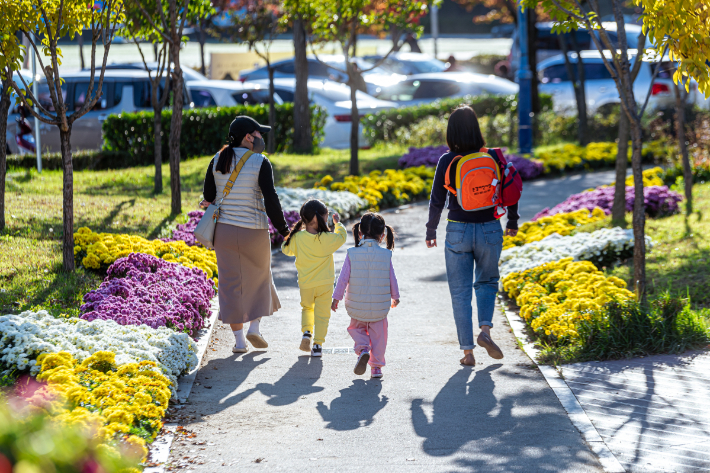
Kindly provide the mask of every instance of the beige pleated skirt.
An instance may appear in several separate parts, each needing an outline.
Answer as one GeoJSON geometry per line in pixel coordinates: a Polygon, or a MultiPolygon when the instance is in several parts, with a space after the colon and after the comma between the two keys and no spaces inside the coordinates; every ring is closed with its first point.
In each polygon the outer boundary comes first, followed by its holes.
{"type": "Polygon", "coordinates": [[[271,250],[268,229],[250,229],[224,223],[216,223],[214,245],[218,268],[219,319],[226,324],[234,324],[245,323],[258,318],[271,315],[281,307],[277,292],[274,285],[271,270],[271,250]]]}

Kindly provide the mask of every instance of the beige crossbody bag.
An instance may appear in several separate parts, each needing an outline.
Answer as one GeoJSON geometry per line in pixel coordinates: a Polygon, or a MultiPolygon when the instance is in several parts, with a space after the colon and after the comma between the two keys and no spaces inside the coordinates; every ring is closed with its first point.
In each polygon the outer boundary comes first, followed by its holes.
{"type": "Polygon", "coordinates": [[[248,150],[240,159],[230,177],[226,185],[219,203],[210,205],[207,209],[194,231],[195,239],[207,248],[214,249],[214,236],[216,224],[220,215],[220,209],[223,201],[229,194],[241,170],[248,159],[254,153],[248,150]]]}

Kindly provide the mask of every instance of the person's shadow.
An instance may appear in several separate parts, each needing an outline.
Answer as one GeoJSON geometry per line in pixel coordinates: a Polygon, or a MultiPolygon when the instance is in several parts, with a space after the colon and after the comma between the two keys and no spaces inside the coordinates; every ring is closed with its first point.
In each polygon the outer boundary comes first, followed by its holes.
{"type": "Polygon", "coordinates": [[[313,385],[321,376],[322,368],[322,359],[308,356],[300,356],[296,362],[279,380],[272,384],[266,383],[260,383],[253,389],[259,391],[263,394],[268,397],[267,404],[274,406],[282,406],[294,403],[302,396],[322,391],[325,387],[317,387],[313,385]]]}
{"type": "Polygon", "coordinates": [[[340,397],[334,399],[328,408],[321,400],[317,405],[317,409],[324,421],[328,422],[326,428],[340,431],[353,430],[372,424],[377,413],[386,406],[389,400],[385,395],[380,396],[382,385],[380,380],[370,380],[356,379],[350,387],[340,390],[340,397]]]}
{"type": "Polygon", "coordinates": [[[411,406],[413,426],[417,435],[425,438],[422,449],[428,454],[434,456],[444,456],[452,454],[468,442],[480,437],[480,425],[491,423],[490,412],[496,408],[498,402],[493,393],[495,384],[491,377],[491,372],[501,367],[500,363],[475,372],[474,378],[468,382],[472,370],[463,368],[454,374],[436,396],[432,404],[427,407],[422,399],[414,399],[411,406]],[[433,414],[430,422],[425,411],[425,406],[433,414]]]}

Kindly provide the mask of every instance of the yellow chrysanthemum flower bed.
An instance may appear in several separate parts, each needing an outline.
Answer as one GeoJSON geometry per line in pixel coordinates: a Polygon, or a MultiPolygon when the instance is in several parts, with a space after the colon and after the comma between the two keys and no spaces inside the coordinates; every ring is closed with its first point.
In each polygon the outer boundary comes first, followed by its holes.
{"type": "Polygon", "coordinates": [[[146,440],[153,440],[162,427],[162,421],[171,396],[169,380],[160,371],[155,363],[147,361],[116,366],[114,352],[102,351],[94,354],[80,363],[67,352],[40,355],[37,362],[42,365],[37,380],[47,382],[47,387],[39,390],[30,401],[35,408],[45,410],[59,421],[67,424],[92,428],[96,431],[97,438],[108,448],[125,447],[145,459],[147,453],[146,440]]]}
{"type": "Polygon", "coordinates": [[[502,284],[505,291],[521,307],[520,314],[536,333],[557,339],[573,339],[577,337],[577,322],[590,318],[612,300],[629,300],[634,298],[634,294],[626,288],[626,284],[622,279],[615,277],[607,277],[590,262],[586,261],[575,262],[571,257],[545,264],[519,273],[512,273],[503,279],[502,284]]]}
{"type": "Polygon", "coordinates": [[[603,219],[605,215],[604,211],[600,208],[596,208],[592,211],[582,209],[568,213],[561,213],[541,218],[533,222],[527,222],[521,225],[516,237],[504,236],[503,249],[507,249],[516,246],[521,246],[527,243],[539,241],[553,233],[557,233],[564,236],[568,235],[579,226],[603,219]]]}
{"type": "Polygon", "coordinates": [[[81,262],[84,267],[91,269],[104,269],[120,258],[127,256],[131,253],[143,253],[152,255],[174,263],[179,263],[188,267],[197,267],[204,271],[208,277],[216,280],[218,272],[215,252],[206,248],[197,246],[189,246],[183,241],[164,242],[156,239],[151,241],[139,236],[124,234],[96,233],[85,227],[81,227],[74,235],[75,246],[74,254],[82,258],[81,262]]]}
{"type": "Polygon", "coordinates": [[[366,176],[346,176],[343,182],[334,182],[331,176],[325,176],[316,186],[322,187],[330,184],[330,191],[349,191],[367,200],[371,207],[377,210],[383,206],[394,206],[403,204],[410,201],[419,195],[430,192],[433,183],[435,168],[420,166],[400,170],[390,169],[383,171],[374,170],[366,176]]]}

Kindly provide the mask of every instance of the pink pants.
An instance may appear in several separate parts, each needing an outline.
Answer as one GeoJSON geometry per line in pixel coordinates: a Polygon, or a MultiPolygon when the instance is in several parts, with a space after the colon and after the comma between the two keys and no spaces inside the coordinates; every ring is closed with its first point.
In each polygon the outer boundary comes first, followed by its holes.
{"type": "Polygon", "coordinates": [[[358,355],[363,351],[370,351],[370,356],[369,365],[375,367],[381,367],[385,366],[385,353],[388,335],[388,322],[386,318],[380,321],[368,323],[351,318],[351,322],[347,330],[355,342],[355,350],[358,355]]]}

